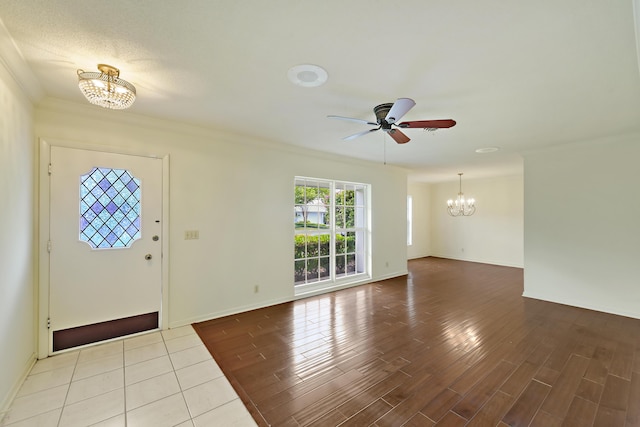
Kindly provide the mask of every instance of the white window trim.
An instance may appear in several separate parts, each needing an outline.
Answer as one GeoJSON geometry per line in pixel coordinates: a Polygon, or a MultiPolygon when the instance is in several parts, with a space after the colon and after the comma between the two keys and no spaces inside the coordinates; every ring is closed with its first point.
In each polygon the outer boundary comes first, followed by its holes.
{"type": "MultiPolygon", "coordinates": [[[[330,236],[330,273],[327,279],[317,281],[313,282],[294,285],[295,293],[296,296],[304,296],[335,290],[352,286],[370,281],[371,277],[371,184],[321,178],[317,178],[301,176],[294,177],[294,188],[297,181],[317,181],[325,184],[329,184],[330,194],[330,206],[331,212],[328,232],[330,236]],[[348,229],[350,231],[361,232],[364,242],[362,242],[363,254],[362,254],[364,266],[362,272],[344,276],[336,277],[335,266],[335,235],[337,231],[335,221],[336,196],[336,185],[355,186],[362,187],[364,199],[362,206],[362,210],[365,218],[362,226],[348,229]]],[[[294,235],[299,234],[294,231],[294,235]]]]}
{"type": "Polygon", "coordinates": [[[412,246],[413,230],[413,209],[412,196],[408,194],[407,199],[407,246],[412,246]]]}

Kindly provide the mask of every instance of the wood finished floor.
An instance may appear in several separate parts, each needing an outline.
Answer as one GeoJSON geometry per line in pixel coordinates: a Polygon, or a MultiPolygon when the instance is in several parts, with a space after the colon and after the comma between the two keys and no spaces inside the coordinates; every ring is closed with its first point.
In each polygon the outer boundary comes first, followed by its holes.
{"type": "Polygon", "coordinates": [[[432,258],[409,261],[409,276],[367,285],[196,324],[196,330],[260,426],[544,426],[640,426],[640,320],[523,298],[523,269],[432,258]]]}

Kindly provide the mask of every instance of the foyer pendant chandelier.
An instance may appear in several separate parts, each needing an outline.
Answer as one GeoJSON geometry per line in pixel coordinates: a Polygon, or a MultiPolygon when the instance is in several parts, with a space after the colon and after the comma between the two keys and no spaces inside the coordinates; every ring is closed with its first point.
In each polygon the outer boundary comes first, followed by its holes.
{"type": "Polygon", "coordinates": [[[90,103],[109,109],[125,109],[130,107],[136,99],[136,89],[131,83],[119,78],[119,69],[109,65],[99,63],[97,67],[100,72],[89,72],[79,69],[77,71],[79,88],[90,103]]]}
{"type": "Polygon", "coordinates": [[[458,173],[459,177],[459,192],[455,200],[449,199],[447,202],[447,212],[452,216],[469,216],[474,214],[476,209],[475,204],[475,199],[471,198],[465,199],[464,193],[462,191],[461,180],[463,173],[458,173]]]}

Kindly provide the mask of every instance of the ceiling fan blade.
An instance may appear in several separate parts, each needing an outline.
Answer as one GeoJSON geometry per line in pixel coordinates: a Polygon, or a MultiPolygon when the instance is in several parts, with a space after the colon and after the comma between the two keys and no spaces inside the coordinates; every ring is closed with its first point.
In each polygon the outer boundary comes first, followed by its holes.
{"type": "Polygon", "coordinates": [[[413,121],[403,122],[396,125],[401,128],[424,128],[428,129],[441,128],[448,128],[452,127],[456,125],[456,120],[446,119],[444,120],[431,120],[413,121]]]}
{"type": "Polygon", "coordinates": [[[415,101],[409,98],[399,98],[393,105],[389,111],[385,119],[388,123],[394,123],[404,116],[415,104],[415,101]]]}
{"type": "Polygon", "coordinates": [[[360,132],[343,138],[342,139],[346,141],[349,140],[351,140],[364,135],[368,134],[368,133],[376,131],[380,129],[379,127],[377,128],[376,128],[360,132]]]}
{"type": "Polygon", "coordinates": [[[411,140],[404,133],[397,129],[392,129],[388,131],[388,134],[399,144],[403,144],[408,142],[411,140]]]}
{"type": "Polygon", "coordinates": [[[379,123],[371,122],[366,120],[354,118],[340,116],[334,115],[327,115],[328,118],[344,120],[351,121],[359,123],[377,126],[378,124],[379,123]]]}

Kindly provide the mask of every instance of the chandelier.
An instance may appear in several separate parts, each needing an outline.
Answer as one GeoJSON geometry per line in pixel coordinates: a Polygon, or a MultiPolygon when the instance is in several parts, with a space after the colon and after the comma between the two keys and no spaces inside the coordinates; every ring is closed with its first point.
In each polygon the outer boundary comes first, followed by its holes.
{"type": "Polygon", "coordinates": [[[462,189],[461,184],[461,180],[463,173],[458,173],[459,177],[459,192],[456,199],[454,200],[449,199],[447,202],[447,212],[452,216],[469,216],[474,214],[476,209],[475,204],[475,199],[471,198],[465,199],[462,189]]]}
{"type": "Polygon", "coordinates": [[[77,70],[78,80],[78,85],[81,91],[90,103],[109,109],[125,109],[131,106],[136,98],[136,89],[132,84],[119,78],[119,69],[109,65],[99,63],[97,67],[100,72],[86,72],[80,69],[77,70]]]}

